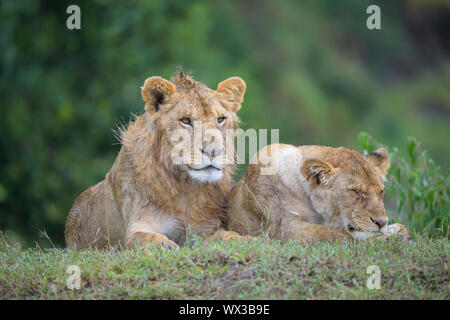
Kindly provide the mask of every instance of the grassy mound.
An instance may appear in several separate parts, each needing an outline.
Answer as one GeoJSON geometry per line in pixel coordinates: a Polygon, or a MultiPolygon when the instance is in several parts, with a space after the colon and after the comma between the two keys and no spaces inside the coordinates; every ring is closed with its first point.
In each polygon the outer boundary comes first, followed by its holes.
{"type": "Polygon", "coordinates": [[[23,249],[17,244],[0,239],[0,299],[449,299],[449,239],[429,239],[418,236],[415,241],[406,243],[399,240],[351,243],[347,242],[301,244],[295,241],[285,242],[259,240],[251,243],[237,241],[206,243],[194,238],[188,245],[172,251],[154,248],[125,250],[111,249],[104,251],[95,250],[43,249],[37,248],[23,249]],[[81,271],[81,289],[67,289],[67,279],[72,275],[66,271],[70,265],[77,265],[81,271]],[[377,265],[381,273],[380,289],[367,289],[367,282],[371,274],[366,272],[369,265],[377,265]]]}

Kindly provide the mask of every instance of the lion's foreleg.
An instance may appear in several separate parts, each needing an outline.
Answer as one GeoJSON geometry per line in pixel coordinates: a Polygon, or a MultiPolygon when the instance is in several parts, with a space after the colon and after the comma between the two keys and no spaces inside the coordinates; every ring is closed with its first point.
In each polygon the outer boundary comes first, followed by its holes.
{"type": "Polygon", "coordinates": [[[133,247],[137,243],[146,246],[154,245],[158,247],[169,248],[177,248],[178,246],[176,243],[168,238],[163,234],[155,231],[148,222],[143,223],[135,222],[129,226],[126,233],[125,242],[126,247],[129,248],[133,247]]]}
{"type": "Polygon", "coordinates": [[[215,241],[220,240],[224,240],[237,239],[245,241],[250,241],[254,239],[254,237],[248,236],[243,236],[233,231],[231,231],[223,229],[219,229],[209,237],[211,240],[215,241]]]}
{"type": "Polygon", "coordinates": [[[346,238],[350,240],[354,240],[353,239],[350,234],[346,232],[343,228],[332,226],[320,225],[301,222],[296,226],[294,230],[290,230],[283,235],[283,238],[287,240],[294,239],[300,239],[304,241],[334,241],[346,238]]]}
{"type": "Polygon", "coordinates": [[[410,240],[411,235],[409,230],[403,225],[398,223],[393,223],[395,224],[388,225],[380,231],[384,234],[391,236],[398,236],[404,238],[402,239],[410,240]]]}

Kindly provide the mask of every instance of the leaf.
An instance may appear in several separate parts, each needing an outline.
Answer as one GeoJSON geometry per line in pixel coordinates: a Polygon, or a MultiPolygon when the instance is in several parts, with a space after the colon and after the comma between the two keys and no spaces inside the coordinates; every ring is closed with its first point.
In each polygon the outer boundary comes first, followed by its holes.
{"type": "Polygon", "coordinates": [[[361,132],[359,135],[360,143],[362,148],[365,153],[365,154],[369,153],[369,137],[367,133],[365,132],[361,132]]]}
{"type": "Polygon", "coordinates": [[[5,199],[6,201],[6,199],[8,195],[7,189],[0,183],[0,203],[2,203],[5,199]]]}
{"type": "Polygon", "coordinates": [[[408,155],[412,165],[414,166],[416,165],[417,157],[415,150],[416,150],[417,144],[416,140],[413,138],[409,137],[408,139],[407,146],[408,155]]]}

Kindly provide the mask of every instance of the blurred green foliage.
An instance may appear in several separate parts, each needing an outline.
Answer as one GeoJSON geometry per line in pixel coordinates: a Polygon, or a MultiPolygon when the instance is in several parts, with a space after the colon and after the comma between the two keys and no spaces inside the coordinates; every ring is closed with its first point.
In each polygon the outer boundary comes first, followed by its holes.
{"type": "Polygon", "coordinates": [[[239,114],[245,128],[280,128],[281,142],[296,144],[324,144],[357,147],[356,135],[361,131],[371,132],[378,140],[390,145],[403,145],[406,136],[416,136],[446,171],[449,157],[450,79],[449,41],[450,6],[447,0],[420,1],[416,0],[380,1],[353,0],[257,1],[170,1],[166,0],[110,2],[105,0],[75,1],[81,8],[81,30],[68,30],[66,8],[75,2],[66,0],[16,1],[0,0],[0,148],[0,230],[11,230],[16,237],[29,244],[43,228],[58,243],[63,245],[63,224],[76,195],[105,176],[120,148],[111,130],[130,119],[130,113],[144,112],[138,89],[149,75],[159,75],[169,79],[178,65],[193,71],[194,77],[213,88],[222,80],[237,74],[248,82],[245,102],[239,114]],[[367,17],[366,9],[369,4],[379,4],[382,16],[382,30],[368,30],[365,25],[367,17]]]}
{"type": "Polygon", "coordinates": [[[448,223],[450,210],[450,173],[446,177],[441,169],[421,147],[417,140],[412,137],[407,137],[406,152],[401,151],[396,147],[391,147],[382,145],[366,133],[362,132],[359,137],[363,152],[366,155],[382,146],[389,150],[391,165],[387,175],[385,184],[386,190],[386,206],[391,220],[400,222],[410,227],[413,236],[419,233],[435,237],[448,237],[450,232],[448,223]]]}

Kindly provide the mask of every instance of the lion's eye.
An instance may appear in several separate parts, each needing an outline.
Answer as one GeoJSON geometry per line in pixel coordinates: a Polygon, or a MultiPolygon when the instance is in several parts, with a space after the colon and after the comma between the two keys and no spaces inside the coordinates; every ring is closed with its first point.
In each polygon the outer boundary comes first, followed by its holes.
{"type": "Polygon", "coordinates": [[[180,119],[181,122],[186,125],[191,125],[192,123],[190,118],[188,117],[184,117],[180,119]]]}
{"type": "Polygon", "coordinates": [[[366,200],[367,195],[366,193],[360,190],[356,189],[351,189],[351,191],[355,192],[360,198],[364,200],[365,198],[366,200]]]}
{"type": "Polygon", "coordinates": [[[222,116],[217,119],[217,120],[219,124],[223,123],[225,120],[227,118],[222,116]]]}

